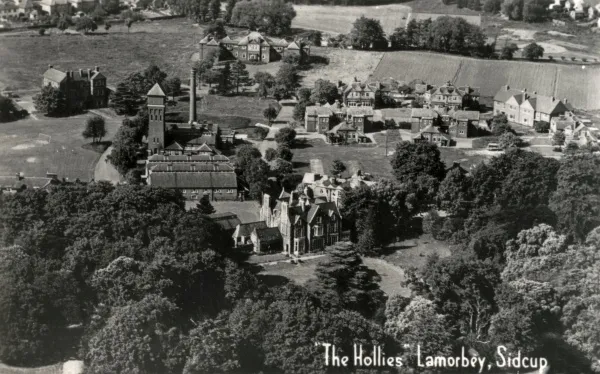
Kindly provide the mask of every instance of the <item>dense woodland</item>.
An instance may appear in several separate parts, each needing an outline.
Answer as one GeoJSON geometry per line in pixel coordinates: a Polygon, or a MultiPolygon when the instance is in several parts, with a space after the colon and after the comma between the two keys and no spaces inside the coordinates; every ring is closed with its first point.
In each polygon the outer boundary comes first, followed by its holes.
{"type": "MultiPolygon", "coordinates": [[[[232,248],[230,238],[204,214],[213,211],[205,204],[186,212],[180,193],[146,186],[114,186],[103,183],[59,185],[50,192],[39,190],[1,196],[0,305],[0,361],[17,365],[49,364],[70,357],[84,357],[88,373],[153,373],[284,372],[315,373],[332,371],[323,367],[323,349],[314,342],[332,342],[349,355],[353,343],[381,345],[387,355],[399,355],[411,367],[417,353],[402,344],[422,344],[423,354],[459,353],[462,345],[493,361],[496,344],[506,345],[512,353],[547,356],[555,373],[599,373],[600,299],[600,158],[588,149],[571,149],[560,162],[514,148],[467,173],[459,168],[446,169],[435,145],[400,142],[391,160],[394,176],[374,186],[347,192],[342,212],[354,241],[328,248],[328,260],[317,266],[315,278],[303,286],[282,283],[282,279],[258,275],[258,270],[245,262],[245,256],[232,248]],[[449,258],[430,257],[423,270],[406,269],[411,298],[386,297],[377,284],[378,275],[363,265],[361,256],[376,256],[396,238],[417,236],[423,231],[455,244],[456,250],[449,258]],[[442,209],[449,214],[442,219],[435,210],[442,209]],[[427,213],[422,221],[416,213],[427,213]]],[[[264,163],[250,146],[239,155],[237,167],[261,174],[264,163]]],[[[293,142],[294,134],[284,134],[277,140],[283,147],[293,142]]],[[[352,366],[340,371],[356,371],[352,366]]]]}

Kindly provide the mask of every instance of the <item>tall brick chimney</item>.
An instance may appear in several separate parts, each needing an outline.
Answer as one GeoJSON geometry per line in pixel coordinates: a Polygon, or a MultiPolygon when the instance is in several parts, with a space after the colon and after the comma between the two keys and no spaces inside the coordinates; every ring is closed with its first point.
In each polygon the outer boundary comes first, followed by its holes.
{"type": "Polygon", "coordinates": [[[189,94],[189,124],[195,123],[197,119],[196,116],[196,74],[195,69],[191,69],[190,75],[189,94]]]}

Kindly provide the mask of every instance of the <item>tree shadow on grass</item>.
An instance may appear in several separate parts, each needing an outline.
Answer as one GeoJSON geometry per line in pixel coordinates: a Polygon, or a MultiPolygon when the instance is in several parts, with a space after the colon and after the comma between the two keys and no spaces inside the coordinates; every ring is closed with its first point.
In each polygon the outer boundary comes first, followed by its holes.
{"type": "Polygon", "coordinates": [[[295,169],[298,168],[308,167],[309,165],[309,163],[308,162],[294,161],[293,162],[292,161],[294,170],[295,169]]]}
{"type": "Polygon", "coordinates": [[[289,283],[290,281],[289,279],[285,277],[280,275],[264,274],[259,274],[258,276],[261,281],[268,286],[273,287],[277,286],[281,286],[289,283]]]}

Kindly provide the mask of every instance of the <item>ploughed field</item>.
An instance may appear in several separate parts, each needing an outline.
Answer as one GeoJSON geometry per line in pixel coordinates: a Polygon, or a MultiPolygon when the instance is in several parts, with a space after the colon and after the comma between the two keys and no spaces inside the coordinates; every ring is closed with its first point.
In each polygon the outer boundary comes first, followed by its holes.
{"type": "Polygon", "coordinates": [[[506,84],[516,88],[527,88],[529,92],[536,91],[540,94],[562,98],[567,98],[575,107],[583,109],[600,109],[600,67],[568,65],[544,62],[540,63],[521,61],[482,60],[465,57],[423,52],[400,51],[396,52],[386,52],[373,74],[373,78],[378,79],[390,77],[401,80],[421,79],[436,84],[441,84],[447,81],[452,81],[459,85],[468,85],[480,88],[483,97],[493,97],[502,86],[506,84]]]}

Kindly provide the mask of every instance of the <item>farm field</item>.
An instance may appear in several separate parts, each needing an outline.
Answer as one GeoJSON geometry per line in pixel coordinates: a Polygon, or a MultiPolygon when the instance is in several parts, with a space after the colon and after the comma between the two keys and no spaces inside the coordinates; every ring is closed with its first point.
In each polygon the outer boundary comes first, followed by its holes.
{"type": "Polygon", "coordinates": [[[395,28],[404,26],[408,15],[411,11],[411,8],[403,4],[390,4],[392,5],[369,6],[335,6],[313,5],[293,5],[297,14],[292,23],[293,27],[308,29],[313,29],[332,34],[349,33],[355,20],[363,15],[370,18],[374,18],[380,20],[385,33],[389,34],[393,32],[395,28]]]}
{"type": "Polygon", "coordinates": [[[196,48],[197,43],[202,37],[202,27],[195,26],[187,19],[174,19],[149,22],[135,23],[128,34],[127,28],[121,25],[114,25],[108,33],[102,32],[87,35],[71,34],[63,34],[59,31],[52,29],[49,36],[39,36],[35,32],[0,36],[0,90],[9,85],[12,89],[23,89],[38,88],[41,82],[41,76],[50,63],[60,70],[76,70],[80,68],[92,68],[97,65],[107,77],[109,86],[113,86],[130,73],[142,70],[153,62],[170,75],[179,77],[184,81],[189,78],[190,59],[196,48]]]}
{"type": "MultiPolygon", "coordinates": [[[[39,121],[29,117],[18,121],[3,123],[0,127],[0,175],[13,175],[17,172],[22,172],[27,176],[43,177],[48,172],[55,172],[61,178],[88,180],[93,178],[94,167],[101,154],[81,147],[89,141],[83,139],[81,135],[87,115],[80,115],[66,118],[50,118],[39,116],[39,121]]],[[[121,122],[120,118],[112,120],[106,120],[106,126],[108,133],[104,140],[111,139],[121,122]]]]}
{"type": "Polygon", "coordinates": [[[548,63],[538,63],[519,61],[480,60],[466,57],[445,55],[432,53],[404,51],[400,52],[387,52],[373,74],[374,78],[378,79],[392,77],[403,80],[422,79],[438,85],[449,80],[459,85],[469,85],[480,88],[483,97],[493,97],[502,86],[506,84],[516,88],[526,88],[530,91],[536,91],[541,94],[563,98],[567,98],[575,107],[583,109],[600,109],[600,93],[597,89],[600,83],[600,68],[592,66],[586,67],[548,63]]]}

